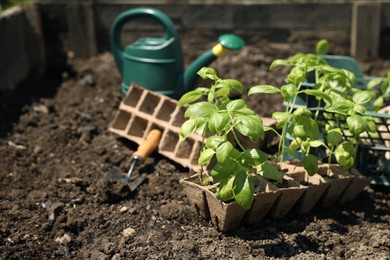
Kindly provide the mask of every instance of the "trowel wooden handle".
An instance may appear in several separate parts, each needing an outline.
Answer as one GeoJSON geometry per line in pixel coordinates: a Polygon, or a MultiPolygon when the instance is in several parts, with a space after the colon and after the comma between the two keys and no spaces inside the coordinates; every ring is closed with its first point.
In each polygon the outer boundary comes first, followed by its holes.
{"type": "Polygon", "coordinates": [[[133,157],[137,156],[144,160],[155,150],[159,143],[162,135],[161,131],[156,129],[154,129],[150,131],[145,140],[138,148],[137,151],[133,153],[133,157]]]}

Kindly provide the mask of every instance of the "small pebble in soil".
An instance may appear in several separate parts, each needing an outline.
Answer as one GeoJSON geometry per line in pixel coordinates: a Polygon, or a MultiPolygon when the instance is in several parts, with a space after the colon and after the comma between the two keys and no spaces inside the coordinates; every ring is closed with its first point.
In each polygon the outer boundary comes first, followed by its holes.
{"type": "Polygon", "coordinates": [[[66,246],[59,246],[57,250],[54,252],[54,256],[62,256],[69,257],[70,255],[70,251],[68,247],[66,246]]]}
{"type": "Polygon", "coordinates": [[[49,220],[55,220],[56,217],[60,214],[64,207],[64,204],[60,202],[56,202],[52,204],[46,203],[49,217],[49,220]]]}
{"type": "Polygon", "coordinates": [[[153,227],[154,226],[156,221],[152,219],[147,223],[148,228],[149,227],[153,227]]]}
{"type": "Polygon", "coordinates": [[[33,111],[38,112],[45,114],[48,114],[49,112],[49,108],[47,106],[43,105],[38,105],[33,107],[33,111]]]}
{"type": "Polygon", "coordinates": [[[94,75],[88,74],[84,75],[79,81],[79,84],[83,86],[89,86],[91,87],[96,85],[96,82],[93,76],[94,75]]]}
{"type": "Polygon", "coordinates": [[[120,254],[116,254],[110,259],[113,260],[121,260],[121,258],[120,254]]]}
{"type": "Polygon", "coordinates": [[[43,149],[39,146],[35,146],[33,150],[33,154],[35,155],[39,154],[42,150],[43,149]]]}
{"type": "Polygon", "coordinates": [[[119,211],[121,212],[119,213],[124,213],[128,211],[130,209],[128,207],[124,206],[125,207],[121,207],[119,211]]]}
{"type": "Polygon", "coordinates": [[[122,235],[124,238],[128,238],[133,236],[136,232],[135,229],[131,228],[127,228],[122,231],[122,235]]]}
{"type": "Polygon", "coordinates": [[[69,243],[69,241],[70,243],[72,239],[71,239],[70,235],[65,233],[62,237],[59,237],[55,238],[55,242],[59,243],[60,244],[65,245],[69,243]]]}
{"type": "Polygon", "coordinates": [[[15,143],[12,141],[8,141],[8,145],[14,148],[19,150],[23,150],[27,149],[27,147],[23,145],[15,143]]]}

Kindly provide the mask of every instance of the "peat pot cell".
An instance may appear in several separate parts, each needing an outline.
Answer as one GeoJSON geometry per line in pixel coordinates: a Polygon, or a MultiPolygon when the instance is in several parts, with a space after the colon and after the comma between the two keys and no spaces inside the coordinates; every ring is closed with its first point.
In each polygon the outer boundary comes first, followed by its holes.
{"type": "Polygon", "coordinates": [[[112,128],[120,130],[125,130],[126,127],[131,117],[131,114],[125,111],[121,110],[117,113],[117,114],[114,121],[113,120],[112,128]]]}
{"type": "Polygon", "coordinates": [[[210,214],[206,198],[206,196],[205,192],[207,188],[205,186],[201,186],[199,183],[199,175],[193,175],[193,176],[183,179],[179,180],[187,196],[187,198],[189,202],[194,208],[196,212],[206,219],[210,219],[210,214]]]}
{"type": "Polygon", "coordinates": [[[191,161],[192,166],[193,165],[197,165],[198,164],[198,160],[200,153],[201,148],[201,144],[199,141],[197,146],[196,143],[194,149],[193,147],[194,153],[194,155],[191,161]]]}
{"type": "Polygon", "coordinates": [[[147,94],[143,100],[141,105],[139,110],[148,114],[153,114],[160,100],[160,97],[157,96],[150,93],[147,93],[147,94]]]}
{"type": "Polygon", "coordinates": [[[157,116],[156,116],[157,118],[168,122],[170,120],[172,112],[175,110],[176,106],[176,104],[168,100],[165,100],[162,105],[162,106],[158,112],[157,116]]]}
{"type": "Polygon", "coordinates": [[[179,138],[178,134],[171,131],[169,131],[162,137],[160,149],[162,151],[166,151],[173,152],[175,149],[177,142],[178,144],[179,138]]]}
{"type": "Polygon", "coordinates": [[[129,135],[140,137],[144,137],[143,136],[148,124],[148,121],[139,117],[135,117],[128,132],[128,136],[129,135]]]}
{"type": "Polygon", "coordinates": [[[133,86],[132,85],[128,91],[130,92],[126,95],[125,101],[124,99],[124,104],[128,106],[135,107],[140,99],[141,96],[143,92],[143,90],[139,88],[133,86]]]}
{"type": "Polygon", "coordinates": [[[157,124],[153,123],[152,122],[150,129],[149,127],[148,133],[145,133],[146,136],[145,135],[145,139],[147,135],[148,135],[151,130],[156,129],[158,130],[163,134],[165,130],[165,128],[157,124]]]}
{"type": "Polygon", "coordinates": [[[184,107],[180,107],[173,120],[172,125],[177,127],[181,127],[181,126],[186,120],[184,116],[184,114],[186,110],[186,108],[184,107]]]}
{"type": "Polygon", "coordinates": [[[192,151],[194,144],[194,140],[187,138],[179,143],[179,146],[177,151],[176,156],[180,158],[189,158],[192,152],[192,151]]]}

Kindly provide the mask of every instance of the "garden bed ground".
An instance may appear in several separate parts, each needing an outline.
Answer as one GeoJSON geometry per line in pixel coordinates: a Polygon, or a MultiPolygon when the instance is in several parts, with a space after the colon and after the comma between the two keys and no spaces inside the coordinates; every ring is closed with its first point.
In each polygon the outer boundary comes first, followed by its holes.
{"type": "MultiPolygon", "coordinates": [[[[21,84],[14,92],[0,93],[0,188],[0,259],[45,259],[49,258],[100,259],[211,259],[298,258],[311,259],[342,258],[365,259],[388,259],[390,250],[390,189],[378,187],[371,187],[358,196],[354,202],[325,209],[315,208],[311,213],[300,215],[291,213],[285,218],[278,220],[267,218],[256,226],[243,226],[229,233],[221,233],[216,228],[193,212],[179,183],[179,179],[189,174],[188,170],[156,153],[139,168],[138,172],[148,174],[148,181],[129,197],[114,203],[104,201],[100,195],[98,181],[108,170],[115,169],[125,172],[129,166],[130,156],[137,146],[133,143],[119,138],[107,130],[120,102],[120,77],[110,53],[104,53],[92,58],[80,60],[68,56],[68,70],[52,70],[55,74],[45,79],[33,76],[21,84]]],[[[229,55],[214,63],[221,77],[239,79],[247,86],[263,83],[281,85],[286,71],[278,70],[268,74],[268,67],[274,58],[285,58],[297,51],[311,51],[316,41],[308,39],[307,44],[297,43],[269,43],[262,41],[256,46],[247,47],[238,53],[229,55]]],[[[283,105],[277,96],[256,96],[249,99],[250,106],[263,116],[269,116],[283,105]]],[[[384,76],[390,69],[390,60],[379,60],[361,63],[364,72],[369,75],[384,76]]],[[[343,46],[331,46],[336,54],[345,54],[343,46]]],[[[199,53],[192,53],[185,58],[192,59],[199,53]]]]}

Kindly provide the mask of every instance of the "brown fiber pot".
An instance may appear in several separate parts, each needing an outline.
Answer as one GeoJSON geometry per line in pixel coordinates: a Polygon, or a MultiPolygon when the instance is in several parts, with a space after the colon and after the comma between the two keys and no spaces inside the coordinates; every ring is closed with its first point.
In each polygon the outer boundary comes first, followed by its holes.
{"type": "Polygon", "coordinates": [[[255,186],[257,190],[254,196],[253,202],[251,208],[247,212],[244,219],[245,223],[250,224],[254,224],[260,222],[267,214],[277,199],[281,194],[276,186],[266,180],[260,176],[255,177],[255,186]]]}
{"type": "Polygon", "coordinates": [[[226,203],[218,199],[214,192],[219,184],[204,186],[200,185],[199,174],[180,180],[185,191],[189,202],[200,215],[206,219],[211,219],[213,224],[223,231],[227,231],[235,229],[243,222],[250,224],[258,223],[265,217],[282,218],[287,215],[290,211],[294,210],[299,213],[308,213],[314,206],[329,207],[337,202],[344,203],[353,200],[369,183],[370,179],[362,176],[356,171],[350,171],[354,174],[348,174],[335,165],[331,165],[323,164],[319,165],[318,173],[313,176],[309,176],[299,162],[293,161],[290,163],[282,163],[278,164],[279,169],[286,173],[282,184],[276,184],[268,181],[260,176],[256,175],[254,179],[255,183],[255,193],[252,207],[247,211],[241,208],[236,201],[226,203]]]}
{"type": "Polygon", "coordinates": [[[199,184],[199,175],[194,175],[190,177],[180,180],[180,184],[181,183],[185,191],[190,204],[194,207],[198,214],[199,214],[206,219],[211,219],[212,223],[216,226],[223,231],[227,231],[232,230],[238,227],[245,214],[246,210],[242,209],[236,201],[226,203],[218,199],[212,190],[215,190],[216,185],[203,186],[199,184]]]}
{"type": "Polygon", "coordinates": [[[199,182],[199,175],[194,175],[187,178],[183,179],[180,180],[181,185],[182,185],[185,192],[186,192],[187,198],[191,206],[193,206],[197,213],[203,217],[203,218],[208,219],[210,218],[210,214],[206,198],[206,191],[208,190],[207,186],[203,186],[198,184],[199,182]]]}
{"type": "Polygon", "coordinates": [[[329,187],[329,185],[323,177],[317,174],[310,176],[305,172],[303,173],[293,174],[289,175],[302,185],[307,186],[307,188],[305,192],[298,201],[295,206],[295,211],[298,213],[307,213],[312,210],[323,195],[329,187]],[[304,175],[302,176],[299,175],[304,175]]]}
{"type": "Polygon", "coordinates": [[[287,176],[288,175],[301,185],[306,186],[307,188],[304,193],[297,202],[294,207],[294,210],[298,213],[307,213],[312,210],[320,199],[329,186],[325,179],[319,174],[315,174],[311,176],[307,173],[303,167],[299,165],[295,160],[289,163],[279,163],[280,170],[285,171],[287,176]]]}
{"type": "Polygon", "coordinates": [[[338,199],[338,203],[342,204],[343,203],[349,202],[353,200],[370,184],[371,180],[371,178],[362,175],[355,169],[351,169],[351,173],[353,176],[352,180],[348,186],[338,199]]]}
{"type": "Polygon", "coordinates": [[[334,165],[329,166],[324,164],[319,166],[318,174],[319,174],[325,179],[328,184],[329,182],[329,187],[324,193],[318,203],[319,206],[324,208],[329,207],[335,204],[351,182],[355,178],[339,168],[338,166],[334,165]]]}
{"type": "MultiPolygon", "coordinates": [[[[322,196],[318,201],[317,205],[324,208],[329,207],[336,203],[342,203],[353,200],[369,183],[369,179],[363,176],[355,169],[351,169],[349,172],[341,169],[337,164],[327,164],[323,163],[319,165],[318,173],[313,176],[320,176],[321,184],[320,186],[327,186],[322,192],[322,196]]],[[[301,161],[296,160],[284,162],[279,164],[279,167],[287,173],[287,174],[301,172],[305,171],[301,161]]],[[[299,207],[302,202],[298,202],[296,208],[299,212],[303,213],[309,209],[303,209],[303,207],[309,208],[310,206],[308,202],[303,203],[300,210],[299,207]]],[[[318,187],[314,187],[312,189],[321,189],[318,187]]],[[[315,192],[319,193],[322,191],[318,190],[315,192]]],[[[301,199],[305,198],[305,194],[301,199]]]]}
{"type": "Polygon", "coordinates": [[[279,219],[282,218],[288,214],[303,194],[308,188],[302,185],[301,185],[290,177],[286,175],[282,178],[284,179],[283,185],[286,185],[283,187],[279,186],[279,190],[280,196],[276,200],[270,210],[268,216],[279,219]]]}
{"type": "Polygon", "coordinates": [[[215,194],[211,190],[207,190],[206,193],[207,202],[210,213],[211,220],[214,225],[218,227],[222,231],[227,231],[235,229],[239,226],[245,214],[246,210],[240,207],[236,201],[229,202],[231,203],[226,203],[217,198],[215,194]]]}

